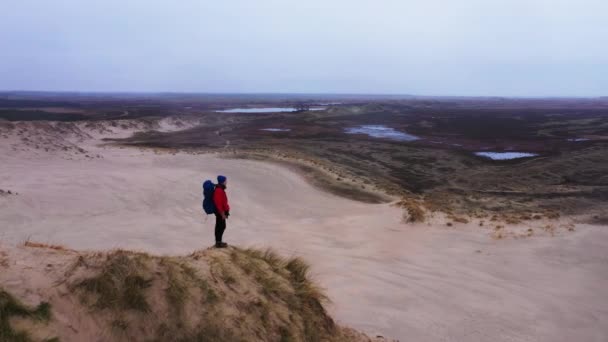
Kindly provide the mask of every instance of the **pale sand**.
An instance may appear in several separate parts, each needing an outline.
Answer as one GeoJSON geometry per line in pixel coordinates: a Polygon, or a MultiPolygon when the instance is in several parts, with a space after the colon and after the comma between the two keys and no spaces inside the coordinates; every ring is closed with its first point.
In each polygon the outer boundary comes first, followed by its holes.
{"type": "Polygon", "coordinates": [[[75,160],[67,160],[60,154],[3,151],[0,167],[0,188],[16,191],[18,195],[0,196],[0,241],[4,244],[17,244],[29,238],[34,241],[60,244],[77,249],[105,249],[118,247],[170,254],[182,254],[210,246],[213,241],[213,217],[201,213],[201,182],[220,173],[228,176],[232,213],[224,240],[239,246],[273,247],[284,254],[302,255],[312,264],[315,277],[326,289],[333,302],[329,310],[339,322],[372,334],[377,333],[408,341],[608,341],[608,227],[577,225],[574,232],[515,239],[496,240],[473,224],[446,228],[439,219],[433,224],[409,225],[401,222],[402,211],[387,204],[369,205],[337,197],[312,187],[298,174],[276,165],[256,161],[220,159],[212,155],[161,154],[133,149],[99,148],[89,145],[86,150],[104,157],[92,159],[74,156],[75,160]]]}

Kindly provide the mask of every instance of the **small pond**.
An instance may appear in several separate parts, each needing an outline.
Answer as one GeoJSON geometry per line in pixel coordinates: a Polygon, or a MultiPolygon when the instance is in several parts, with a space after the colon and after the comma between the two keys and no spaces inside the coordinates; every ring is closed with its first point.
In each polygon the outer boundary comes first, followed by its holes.
{"type": "Polygon", "coordinates": [[[475,155],[487,158],[494,160],[506,160],[522,158],[538,156],[539,155],[535,153],[521,152],[475,152],[475,155]]]}
{"type": "Polygon", "coordinates": [[[413,135],[404,132],[398,131],[392,128],[382,125],[361,125],[363,126],[351,127],[345,129],[345,133],[350,134],[365,134],[372,137],[379,138],[383,138],[400,141],[412,141],[420,139],[413,135]]]}
{"type": "Polygon", "coordinates": [[[259,130],[261,130],[261,131],[278,132],[287,132],[291,131],[291,129],[285,128],[264,128],[259,130]]]}

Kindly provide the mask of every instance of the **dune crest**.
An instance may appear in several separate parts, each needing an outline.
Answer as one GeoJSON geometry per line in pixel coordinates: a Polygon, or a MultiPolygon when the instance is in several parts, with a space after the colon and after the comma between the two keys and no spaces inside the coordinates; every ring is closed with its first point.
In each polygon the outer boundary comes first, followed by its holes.
{"type": "Polygon", "coordinates": [[[271,250],[240,249],[232,247],[225,250],[211,249],[197,251],[186,256],[156,256],[145,253],[120,250],[105,252],[80,252],[38,243],[31,243],[22,247],[2,248],[3,263],[0,278],[0,310],[3,314],[0,341],[263,341],[373,341],[369,337],[354,330],[337,325],[324,309],[325,295],[308,277],[308,265],[300,258],[284,259],[271,250]]]}

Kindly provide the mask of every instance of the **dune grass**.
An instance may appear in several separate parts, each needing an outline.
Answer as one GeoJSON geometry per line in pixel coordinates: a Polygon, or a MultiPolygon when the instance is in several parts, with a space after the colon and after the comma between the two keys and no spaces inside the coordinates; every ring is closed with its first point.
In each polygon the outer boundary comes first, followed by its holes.
{"type": "MultiPolygon", "coordinates": [[[[301,318],[301,323],[303,327],[303,334],[301,338],[305,341],[318,341],[328,334],[334,333],[336,327],[333,321],[327,314],[323,306],[329,300],[322,290],[311,281],[309,273],[310,267],[304,260],[298,257],[283,258],[270,249],[263,250],[251,249],[233,249],[230,253],[231,258],[244,272],[253,276],[260,286],[263,294],[276,297],[283,301],[292,313],[297,313],[301,318]]],[[[285,327],[279,329],[280,341],[291,341],[295,339],[292,331],[293,327],[285,327]]]]}
{"type": "Polygon", "coordinates": [[[340,338],[342,331],[328,315],[322,305],[329,300],[310,278],[309,265],[299,257],[285,258],[270,250],[243,249],[232,247],[227,249],[198,251],[186,257],[153,256],[143,253],[123,251],[84,255],[73,271],[71,285],[81,296],[82,303],[91,307],[91,313],[107,321],[107,327],[118,340],[129,339],[140,337],[147,341],[247,341],[252,339],[274,341],[346,341],[340,338]]]}
{"type": "Polygon", "coordinates": [[[240,252],[252,258],[256,259],[260,259],[264,261],[274,270],[278,270],[282,269],[285,265],[285,260],[274,251],[271,249],[266,249],[262,250],[258,249],[249,248],[245,249],[237,249],[236,251],[240,252]]]}
{"type": "Polygon", "coordinates": [[[327,297],[309,278],[309,266],[302,258],[295,257],[288,260],[285,267],[290,273],[290,281],[295,291],[296,296],[298,300],[290,305],[292,310],[297,310],[301,313],[304,327],[304,341],[318,341],[322,339],[324,332],[334,333],[336,329],[335,322],[328,316],[322,303],[329,301],[327,297]]]}
{"type": "Polygon", "coordinates": [[[190,299],[192,296],[190,289],[197,288],[201,291],[204,304],[212,304],[216,302],[218,298],[217,294],[209,284],[208,281],[199,275],[194,268],[184,263],[168,257],[162,257],[159,264],[163,269],[167,277],[167,286],[165,290],[166,299],[169,306],[179,316],[182,312],[186,301],[190,299]]]}
{"type": "Polygon", "coordinates": [[[106,261],[103,265],[100,273],[92,277],[82,280],[74,286],[96,296],[92,303],[96,308],[105,309],[134,310],[144,312],[150,311],[150,307],[146,299],[145,291],[151,284],[151,279],[145,277],[144,273],[146,269],[145,259],[149,257],[144,254],[129,253],[122,251],[118,251],[108,254],[106,261]]]}
{"type": "Polygon", "coordinates": [[[228,329],[222,324],[212,317],[208,317],[205,323],[200,325],[194,330],[190,331],[183,329],[176,331],[175,328],[163,323],[157,328],[155,338],[150,341],[155,342],[164,342],[168,341],[181,342],[247,342],[247,339],[236,336],[232,330],[228,329]]]}
{"type": "Polygon", "coordinates": [[[166,257],[161,259],[160,265],[163,267],[167,276],[167,287],[165,291],[167,302],[171,304],[170,307],[175,308],[176,314],[180,315],[182,312],[184,304],[189,296],[187,279],[183,276],[181,266],[176,262],[166,257]]]}
{"type": "Polygon", "coordinates": [[[237,249],[233,249],[230,253],[231,260],[244,271],[247,275],[251,275],[258,283],[263,293],[268,296],[272,296],[285,297],[286,290],[281,281],[281,271],[285,264],[284,260],[271,250],[237,249]]]}

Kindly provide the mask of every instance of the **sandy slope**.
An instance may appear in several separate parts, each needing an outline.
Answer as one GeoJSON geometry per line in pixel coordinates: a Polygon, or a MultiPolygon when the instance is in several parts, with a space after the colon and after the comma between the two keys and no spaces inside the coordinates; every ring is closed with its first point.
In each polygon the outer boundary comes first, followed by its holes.
{"type": "Polygon", "coordinates": [[[312,263],[314,272],[334,303],[330,311],[340,322],[371,333],[377,332],[408,341],[608,341],[608,254],[608,227],[578,225],[573,233],[517,239],[496,240],[473,224],[447,228],[441,224],[412,226],[401,223],[402,211],[389,205],[364,204],[337,197],[312,187],[298,175],[279,166],[255,161],[221,159],[214,155],[166,154],[111,147],[97,147],[89,140],[79,143],[88,153],[102,158],[86,158],[81,154],[43,153],[38,150],[13,151],[7,148],[15,137],[7,136],[1,142],[0,188],[19,193],[0,197],[0,239],[3,243],[16,244],[26,239],[61,244],[78,249],[100,249],[120,247],[170,254],[182,254],[208,246],[213,242],[213,217],[203,217],[200,210],[201,181],[221,173],[229,177],[229,195],[233,208],[226,235],[226,241],[239,245],[270,246],[286,254],[300,254],[312,263]]]}

